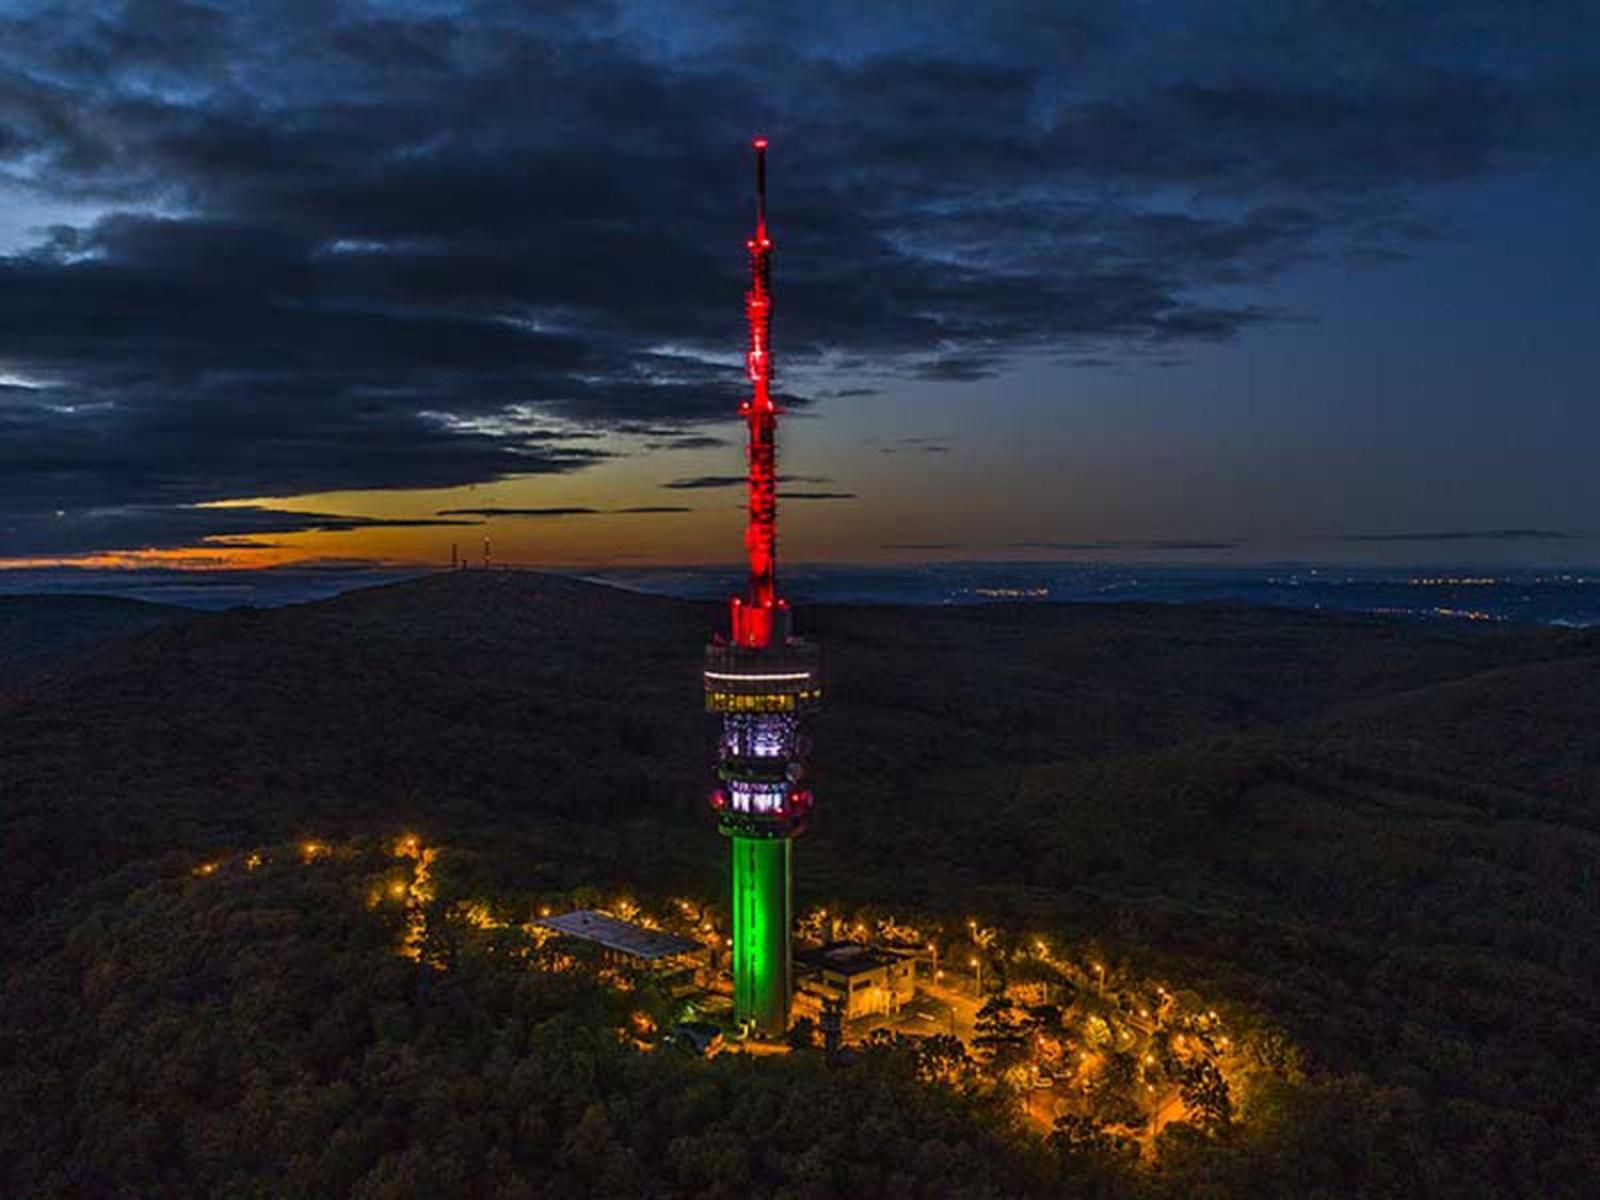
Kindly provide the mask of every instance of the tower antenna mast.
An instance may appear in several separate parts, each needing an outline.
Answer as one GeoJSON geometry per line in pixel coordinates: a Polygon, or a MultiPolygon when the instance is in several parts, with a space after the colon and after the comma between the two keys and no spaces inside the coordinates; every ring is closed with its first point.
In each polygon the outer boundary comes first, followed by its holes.
{"type": "Polygon", "coordinates": [[[751,278],[745,299],[748,334],[746,365],[752,394],[742,407],[748,433],[748,512],[745,539],[749,570],[746,605],[735,607],[732,632],[736,643],[752,648],[766,647],[773,639],[778,600],[776,590],[776,432],[778,412],[771,394],[773,368],[770,337],[772,310],[770,265],[772,244],[766,224],[766,138],[754,139],[756,196],[756,229],[747,243],[751,278]]]}

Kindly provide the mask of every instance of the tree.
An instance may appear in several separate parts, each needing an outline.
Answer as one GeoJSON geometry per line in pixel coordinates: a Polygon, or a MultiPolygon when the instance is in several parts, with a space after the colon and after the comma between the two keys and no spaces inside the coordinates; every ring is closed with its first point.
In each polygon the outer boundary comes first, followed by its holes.
{"type": "Polygon", "coordinates": [[[1106,1123],[1131,1127],[1141,1126],[1146,1120],[1137,1098],[1138,1067],[1133,1055],[1125,1052],[1113,1052],[1106,1055],[1103,1067],[1091,1086],[1090,1097],[1097,1117],[1106,1123]]]}
{"type": "Polygon", "coordinates": [[[1139,1155],[1138,1144],[1131,1139],[1109,1133],[1098,1117],[1066,1115],[1057,1118],[1047,1143],[1057,1156],[1063,1176],[1074,1184],[1071,1194],[1084,1197],[1116,1196],[1126,1194],[1126,1174],[1139,1155]]]}
{"type": "Polygon", "coordinates": [[[998,1073],[1018,1064],[1025,1055],[1026,1034],[1015,1002],[1003,993],[989,997],[979,1010],[975,1024],[974,1044],[986,1057],[992,1069],[998,1073]]]}
{"type": "Polygon", "coordinates": [[[808,1015],[797,1018],[786,1034],[786,1041],[790,1048],[797,1051],[815,1048],[819,1043],[819,1032],[815,1021],[808,1015]]]}
{"type": "Polygon", "coordinates": [[[1063,1115],[1055,1119],[1052,1132],[1047,1139],[1049,1145],[1066,1159],[1080,1161],[1094,1159],[1111,1160],[1137,1158],[1138,1146],[1134,1140],[1108,1133],[1103,1121],[1093,1116],[1063,1115]]]}
{"type": "Polygon", "coordinates": [[[964,1044],[956,1037],[946,1034],[935,1034],[918,1040],[915,1049],[918,1077],[926,1081],[956,1082],[970,1069],[972,1062],[964,1044]]]}
{"type": "Polygon", "coordinates": [[[1061,1031],[1063,1016],[1061,1008],[1053,1004],[1030,1005],[1025,1008],[1023,1024],[1028,1031],[1054,1035],[1061,1031]]]}
{"type": "Polygon", "coordinates": [[[1230,1089],[1224,1076],[1210,1059],[1202,1059],[1184,1068],[1181,1076],[1180,1093],[1188,1114],[1199,1128],[1209,1133],[1221,1132],[1231,1124],[1233,1112],[1230,1089]]]}

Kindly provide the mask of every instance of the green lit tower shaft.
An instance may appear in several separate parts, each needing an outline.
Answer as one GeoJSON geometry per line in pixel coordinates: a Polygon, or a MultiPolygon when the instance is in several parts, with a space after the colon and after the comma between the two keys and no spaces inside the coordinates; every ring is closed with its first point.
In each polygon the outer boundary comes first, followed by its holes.
{"type": "Polygon", "coordinates": [[[791,992],[789,931],[792,923],[790,871],[792,842],[786,837],[749,837],[731,834],[732,860],[733,957],[735,986],[735,1011],[738,1018],[765,1035],[787,1029],[789,1000],[791,992]]]}
{"type": "Polygon", "coordinates": [[[776,1037],[787,1031],[791,992],[791,841],[804,830],[813,799],[804,781],[800,717],[816,709],[822,699],[816,647],[792,635],[790,609],[776,590],[776,429],[778,410],[772,398],[770,252],[765,203],[765,139],[755,139],[757,230],[747,243],[752,281],[745,297],[749,337],[745,361],[753,394],[740,406],[748,432],[748,515],[745,538],[750,577],[745,594],[731,599],[730,633],[707,646],[704,679],[706,709],[721,716],[717,786],[711,797],[732,850],[732,945],[736,1018],[757,1036],[776,1037]]]}

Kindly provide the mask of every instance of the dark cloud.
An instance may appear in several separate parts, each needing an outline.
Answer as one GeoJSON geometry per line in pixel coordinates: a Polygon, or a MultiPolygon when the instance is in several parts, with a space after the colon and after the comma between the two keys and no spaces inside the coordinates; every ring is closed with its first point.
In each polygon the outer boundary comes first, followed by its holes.
{"type": "Polygon", "coordinates": [[[1466,2],[1440,14],[1412,4],[1283,6],[1260,0],[1135,21],[1101,5],[934,3],[916,27],[857,5],[820,4],[776,35],[753,14],[693,3],[673,7],[668,38],[655,11],[599,5],[427,5],[425,11],[355,4],[46,1],[0,17],[0,190],[43,203],[98,206],[104,218],[50,231],[0,263],[0,365],[30,385],[0,387],[0,505],[30,521],[67,506],[127,509],[129,529],[155,506],[355,488],[442,487],[582,468],[603,455],[596,434],[645,430],[656,448],[709,449],[721,442],[700,427],[729,418],[745,386],[734,361],[749,180],[741,146],[755,126],[774,135],[778,364],[796,380],[857,359],[888,375],[971,384],[1029,352],[1089,361],[1181,362],[1181,349],[1286,317],[1255,289],[1302,262],[1395,257],[1442,232],[1416,198],[1426,186],[1592,149],[1598,128],[1593,19],[1580,6],[1466,2]]]}
{"type": "MultiPolygon", "coordinates": [[[[746,475],[707,475],[679,479],[659,485],[665,489],[679,490],[717,489],[744,486],[748,481],[746,475]]],[[[801,475],[779,474],[778,483],[794,483],[819,484],[832,482],[826,477],[801,475]]]]}
{"type": "Polygon", "coordinates": [[[705,475],[678,479],[661,484],[662,488],[676,490],[717,489],[745,485],[747,476],[725,475],[705,475]]]}
{"type": "Polygon", "coordinates": [[[522,508],[508,507],[489,507],[440,510],[437,515],[441,517],[458,516],[536,518],[554,518],[579,515],[596,515],[600,510],[588,507],[569,507],[522,508]]]}
{"type": "Polygon", "coordinates": [[[660,442],[650,443],[646,448],[652,450],[698,450],[722,448],[732,443],[727,439],[712,435],[685,435],[660,442]]]}
{"type": "Polygon", "coordinates": [[[76,509],[39,513],[9,513],[0,519],[0,544],[8,555],[19,557],[77,556],[107,550],[167,550],[200,544],[214,551],[271,547],[270,535],[315,531],[332,532],[388,527],[470,526],[478,521],[431,519],[389,520],[329,514],[282,511],[253,506],[219,508],[125,506],[106,509],[76,509]]]}
{"type": "Polygon", "coordinates": [[[930,453],[951,453],[953,439],[943,437],[909,436],[892,439],[879,446],[879,454],[891,455],[903,452],[930,453]]]}
{"type": "Polygon", "coordinates": [[[895,551],[952,551],[964,549],[966,544],[957,542],[905,542],[903,543],[886,543],[880,545],[880,549],[895,551]]]}
{"type": "Polygon", "coordinates": [[[658,514],[687,513],[695,510],[686,506],[662,505],[641,505],[605,510],[582,506],[522,507],[496,507],[462,508],[441,510],[436,514],[440,517],[472,516],[484,518],[559,518],[572,516],[595,515],[608,512],[614,514],[658,514]]]}
{"type": "Polygon", "coordinates": [[[913,369],[916,377],[927,380],[945,382],[967,382],[984,378],[997,372],[1002,360],[996,355],[972,354],[959,354],[946,356],[919,364],[913,369]]]}
{"type": "Polygon", "coordinates": [[[1346,192],[1385,182],[1454,179],[1485,169],[1496,156],[1514,145],[1540,99],[1507,92],[1496,77],[1484,71],[1428,69],[1352,87],[1334,81],[1181,83],[1130,100],[1090,101],[1057,108],[1046,151],[1083,165],[1086,171],[1141,179],[1292,187],[1317,192],[1346,192]]]}
{"type": "Polygon", "coordinates": [[[1337,535],[1330,540],[1357,543],[1408,542],[1449,542],[1470,541],[1515,542],[1564,541],[1573,540],[1574,535],[1568,532],[1533,529],[1492,529],[1488,530],[1463,530],[1416,532],[1352,534],[1337,535]]]}
{"type": "Polygon", "coordinates": [[[813,492],[779,492],[779,499],[785,501],[815,501],[850,500],[858,498],[857,493],[838,491],[815,491],[813,492]]]}
{"type": "Polygon", "coordinates": [[[252,495],[326,490],[336,479],[349,487],[452,486],[491,475],[572,470],[605,457],[602,452],[569,443],[559,436],[531,432],[502,436],[484,429],[455,428],[385,397],[352,397],[347,403],[319,398],[315,383],[262,373],[215,373],[190,397],[175,398],[156,381],[128,381],[125,386],[77,390],[48,404],[32,398],[0,404],[0,502],[22,506],[33,500],[47,506],[206,502],[234,492],[252,495]]]}

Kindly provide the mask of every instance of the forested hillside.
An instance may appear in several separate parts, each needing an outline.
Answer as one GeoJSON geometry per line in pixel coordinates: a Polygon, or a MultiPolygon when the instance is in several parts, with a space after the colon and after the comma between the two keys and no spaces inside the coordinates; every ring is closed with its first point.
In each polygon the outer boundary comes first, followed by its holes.
{"type": "Polygon", "coordinates": [[[819,825],[795,850],[797,899],[964,915],[1073,940],[1224,997],[1244,1019],[1281,1027],[1305,1053],[1305,1083],[1270,1100],[1230,1138],[1167,1139],[1160,1161],[1132,1171],[1041,1143],[971,1097],[927,1093],[912,1065],[883,1048],[851,1086],[802,1061],[651,1065],[592,1038],[605,998],[553,993],[485,945],[447,982],[392,954],[392,918],[362,902],[375,866],[355,850],[309,869],[197,878],[194,866],[217,855],[315,837],[360,847],[410,828],[455,852],[458,885],[505,898],[588,886],[720,897],[724,849],[704,811],[711,729],[698,708],[697,653],[718,612],[550,577],[500,571],[442,575],[293,608],[205,615],[73,648],[0,696],[1,900],[12,914],[0,1039],[10,1193],[179,1194],[187,1172],[210,1194],[273,1194],[273,1172],[366,1195],[403,1195],[422,1178],[464,1194],[594,1194],[604,1170],[612,1195],[1108,1194],[1235,1195],[1582,1195],[1600,1152],[1582,1116],[1600,1099],[1585,1060],[1600,1033],[1590,996],[1600,927],[1600,749],[1590,731],[1600,713],[1600,640],[1583,632],[1413,624],[1245,609],[1031,606],[960,609],[822,609],[801,618],[826,651],[829,707],[815,727],[819,825]],[[799,1120],[838,1143],[829,1163],[787,1151],[753,1159],[740,1141],[799,1120]],[[872,1176],[873,1145],[846,1133],[895,1111],[912,1124],[884,1134],[895,1168],[872,1176]],[[736,1089],[770,1096],[744,1126],[717,1115],[736,1089]],[[588,1081],[557,1104],[538,1082],[577,1070],[588,1081]],[[444,1163],[495,1163],[464,1184],[444,1163]],[[657,1118],[638,1129],[637,1095],[657,1118]]]}
{"type": "Polygon", "coordinates": [[[9,687],[34,671],[65,660],[100,643],[186,619],[194,613],[181,607],[113,597],[69,595],[0,596],[0,676],[9,687]]]}

